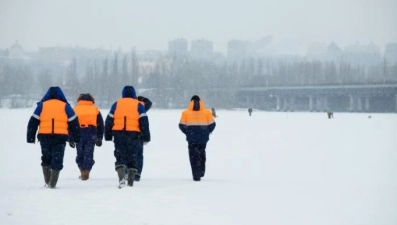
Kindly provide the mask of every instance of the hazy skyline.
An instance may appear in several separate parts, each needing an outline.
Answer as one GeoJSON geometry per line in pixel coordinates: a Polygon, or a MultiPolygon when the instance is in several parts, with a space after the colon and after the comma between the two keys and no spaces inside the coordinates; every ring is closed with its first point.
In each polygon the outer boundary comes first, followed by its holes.
{"type": "Polygon", "coordinates": [[[358,42],[365,44],[373,42],[382,48],[389,42],[397,42],[397,32],[395,28],[397,20],[397,0],[356,0],[336,1],[314,0],[249,0],[232,2],[224,0],[206,0],[198,1],[176,0],[148,0],[144,1],[126,0],[102,1],[89,0],[85,1],[71,0],[61,0],[57,1],[45,0],[0,0],[0,49],[8,48],[17,41],[27,51],[37,51],[40,46],[77,46],[91,48],[119,49],[127,51],[134,47],[138,50],[166,50],[168,46],[168,41],[179,38],[185,38],[189,41],[200,39],[206,39],[213,42],[214,50],[226,53],[227,42],[232,39],[254,41],[271,34],[274,38],[274,42],[292,53],[306,49],[309,44],[314,42],[329,43],[333,40],[342,47],[358,42]]]}

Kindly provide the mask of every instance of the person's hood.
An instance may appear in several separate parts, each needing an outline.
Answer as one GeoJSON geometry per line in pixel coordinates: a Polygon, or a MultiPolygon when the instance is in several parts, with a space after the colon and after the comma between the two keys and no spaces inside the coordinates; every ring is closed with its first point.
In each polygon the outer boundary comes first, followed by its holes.
{"type": "Polygon", "coordinates": [[[125,98],[132,98],[136,99],[137,98],[136,93],[134,87],[130,86],[125,86],[122,91],[122,97],[125,98]]]}
{"type": "Polygon", "coordinates": [[[204,110],[205,108],[204,102],[202,100],[198,100],[194,99],[196,100],[191,100],[188,107],[189,110],[197,111],[204,110]]]}
{"type": "Polygon", "coordinates": [[[41,100],[41,102],[43,102],[52,99],[56,99],[64,102],[67,103],[67,100],[64,94],[60,88],[58,87],[50,87],[47,92],[41,100]]]}

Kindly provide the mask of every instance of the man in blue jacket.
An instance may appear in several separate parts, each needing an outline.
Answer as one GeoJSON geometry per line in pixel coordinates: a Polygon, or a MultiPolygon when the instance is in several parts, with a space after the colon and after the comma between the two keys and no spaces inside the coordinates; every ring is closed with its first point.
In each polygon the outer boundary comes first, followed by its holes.
{"type": "Polygon", "coordinates": [[[39,127],[39,129],[37,137],[41,145],[42,157],[41,167],[42,166],[45,183],[45,187],[48,187],[52,189],[56,187],[60,171],[63,169],[63,161],[65,148],[68,137],[70,134],[75,142],[80,142],[79,122],[72,108],[68,103],[62,91],[59,87],[50,87],[45,95],[40,102],[38,102],[35,110],[29,121],[27,129],[27,142],[35,144],[36,133],[39,127]]]}
{"type": "Polygon", "coordinates": [[[139,149],[139,144],[142,140],[145,144],[151,141],[149,126],[149,121],[146,112],[145,107],[138,101],[135,90],[132,86],[125,86],[123,89],[121,98],[113,104],[105,121],[105,141],[114,141],[115,150],[114,151],[114,155],[116,159],[115,166],[119,180],[119,188],[125,187],[125,168],[127,168],[129,173],[128,178],[128,186],[133,186],[133,184],[137,170],[136,159],[137,152],[139,149]]]}

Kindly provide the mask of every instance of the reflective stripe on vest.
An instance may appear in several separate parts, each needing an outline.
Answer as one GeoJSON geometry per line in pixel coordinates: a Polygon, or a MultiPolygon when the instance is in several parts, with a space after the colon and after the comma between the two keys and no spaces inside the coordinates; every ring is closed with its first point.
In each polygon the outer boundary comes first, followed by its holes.
{"type": "Polygon", "coordinates": [[[117,101],[117,105],[114,114],[114,124],[112,130],[115,130],[136,131],[140,132],[139,123],[138,103],[139,104],[140,104],[138,100],[130,98],[122,98],[117,101]]]}
{"type": "Polygon", "coordinates": [[[79,123],[81,127],[97,126],[97,116],[99,112],[98,108],[90,101],[79,100],[78,104],[74,109],[75,112],[78,117],[79,123]]]}
{"type": "Polygon", "coordinates": [[[65,110],[66,103],[62,101],[54,99],[53,99],[43,102],[43,106],[42,111],[40,115],[40,119],[39,134],[63,134],[68,135],[68,119],[65,110]]]}

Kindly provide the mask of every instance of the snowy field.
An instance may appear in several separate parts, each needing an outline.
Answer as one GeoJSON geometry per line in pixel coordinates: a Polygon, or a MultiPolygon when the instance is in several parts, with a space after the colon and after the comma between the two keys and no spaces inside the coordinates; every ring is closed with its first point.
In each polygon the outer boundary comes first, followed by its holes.
{"type": "MultiPolygon", "coordinates": [[[[217,126],[207,146],[207,174],[201,182],[194,182],[192,179],[185,138],[178,128],[181,110],[152,110],[148,112],[153,140],[145,148],[145,163],[141,182],[136,182],[133,187],[117,188],[118,180],[114,167],[113,142],[107,142],[95,152],[95,164],[88,181],[78,181],[79,172],[75,161],[76,150],[67,146],[64,163],[56,189],[45,189],[40,162],[40,145],[26,144],[26,126],[34,109],[0,109],[1,160],[0,167],[0,225],[98,225],[121,224],[156,225],[246,225],[257,224],[282,225],[397,225],[397,114],[358,114],[336,113],[334,119],[329,120],[325,113],[254,112],[250,118],[247,111],[218,111],[217,126]]],[[[104,117],[109,113],[107,109],[102,111],[104,117]]]]}

